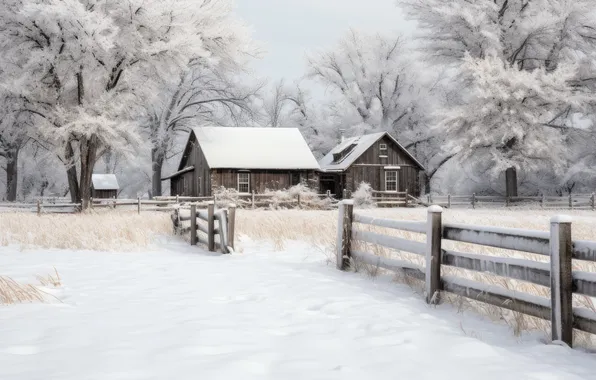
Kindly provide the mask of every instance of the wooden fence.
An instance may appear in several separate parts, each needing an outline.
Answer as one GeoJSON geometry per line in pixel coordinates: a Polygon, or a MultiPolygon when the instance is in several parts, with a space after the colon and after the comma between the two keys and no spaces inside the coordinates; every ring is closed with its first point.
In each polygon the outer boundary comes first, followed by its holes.
{"type": "MultiPolygon", "coordinates": [[[[380,191],[372,190],[372,201],[379,207],[405,207],[416,206],[419,204],[419,200],[411,194],[409,192],[407,188],[404,192],[394,192],[380,191]]],[[[344,197],[345,200],[349,197],[344,197]]]]}
{"type": "Polygon", "coordinates": [[[275,207],[294,208],[332,208],[337,205],[337,201],[332,193],[320,194],[316,195],[316,200],[311,196],[307,197],[298,193],[294,196],[279,198],[275,195],[271,194],[258,194],[254,192],[249,194],[217,195],[209,197],[198,197],[164,196],[154,198],[159,201],[166,201],[179,203],[190,202],[204,204],[214,201],[216,205],[226,205],[230,203],[234,203],[240,208],[246,208],[250,209],[275,207]]]}
{"type": "Polygon", "coordinates": [[[596,196],[593,192],[592,194],[571,194],[567,196],[520,196],[516,197],[496,196],[480,196],[475,194],[467,195],[428,195],[419,199],[419,204],[427,206],[434,204],[449,208],[456,208],[469,207],[473,208],[492,207],[534,207],[538,206],[544,209],[561,209],[596,210],[596,196]]]}
{"type": "Polygon", "coordinates": [[[181,208],[176,208],[172,218],[176,232],[181,235],[190,233],[190,245],[196,245],[199,243],[204,244],[210,252],[214,252],[218,248],[222,254],[234,253],[235,218],[236,210],[236,206],[232,205],[227,209],[215,209],[215,205],[212,201],[205,210],[198,210],[196,204],[190,205],[189,211],[188,215],[182,215],[181,208]],[[182,227],[182,222],[190,221],[190,227],[182,227]],[[202,232],[206,237],[201,236],[202,232]],[[219,241],[215,240],[219,237],[219,241]]]}
{"type": "Polygon", "coordinates": [[[428,207],[428,217],[426,222],[402,221],[376,218],[354,213],[352,201],[340,202],[337,236],[337,267],[341,270],[349,270],[353,260],[376,266],[391,271],[400,272],[409,277],[424,281],[426,302],[433,305],[440,301],[440,292],[444,291],[514,311],[552,321],[552,341],[562,341],[572,346],[573,328],[596,335],[596,313],[588,309],[572,307],[572,297],[574,293],[596,298],[596,273],[572,270],[572,259],[596,262],[596,242],[571,240],[571,220],[566,217],[554,217],[551,221],[550,232],[442,223],[442,209],[438,206],[428,207]],[[500,276],[548,287],[552,290],[550,299],[456,277],[441,275],[441,265],[500,276]],[[531,253],[550,257],[550,264],[520,259],[485,256],[442,249],[442,239],[531,253]],[[425,268],[408,261],[382,257],[352,249],[353,241],[365,242],[425,257],[425,268]],[[412,232],[426,235],[426,243],[417,242],[360,230],[354,227],[354,223],[412,232]]]}

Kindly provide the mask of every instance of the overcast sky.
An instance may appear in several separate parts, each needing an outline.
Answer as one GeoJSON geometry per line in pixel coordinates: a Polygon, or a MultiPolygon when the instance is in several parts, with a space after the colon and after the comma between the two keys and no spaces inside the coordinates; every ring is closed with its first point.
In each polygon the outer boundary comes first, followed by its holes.
{"type": "Polygon", "coordinates": [[[267,53],[263,59],[254,65],[258,74],[276,80],[282,78],[293,80],[297,79],[305,73],[305,54],[309,51],[330,47],[351,27],[368,32],[408,31],[412,25],[405,22],[394,0],[236,0],[238,14],[253,28],[253,37],[265,44],[267,53]]]}

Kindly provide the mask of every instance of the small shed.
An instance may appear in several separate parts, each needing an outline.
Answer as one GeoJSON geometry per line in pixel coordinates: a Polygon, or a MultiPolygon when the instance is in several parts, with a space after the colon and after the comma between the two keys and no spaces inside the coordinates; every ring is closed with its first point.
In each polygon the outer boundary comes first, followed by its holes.
{"type": "Polygon", "coordinates": [[[118,197],[119,186],[117,178],[114,174],[92,174],[92,197],[95,199],[110,199],[118,197]]]}

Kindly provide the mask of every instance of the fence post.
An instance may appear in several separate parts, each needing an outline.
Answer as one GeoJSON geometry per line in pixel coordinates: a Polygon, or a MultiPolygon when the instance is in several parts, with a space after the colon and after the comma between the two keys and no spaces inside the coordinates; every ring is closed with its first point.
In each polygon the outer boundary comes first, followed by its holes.
{"type": "Polygon", "coordinates": [[[252,205],[252,209],[255,209],[255,192],[253,189],[252,194],[252,200],[251,198],[252,205]]]}
{"type": "Polygon", "coordinates": [[[190,242],[191,245],[196,245],[197,243],[197,213],[196,206],[197,205],[193,204],[190,207],[190,231],[191,235],[190,242]]]}
{"type": "Polygon", "coordinates": [[[352,232],[353,210],[353,206],[354,204],[352,200],[344,200],[339,203],[338,225],[336,246],[337,264],[337,269],[344,271],[349,270],[351,257],[351,240],[352,232]]]}
{"type": "Polygon", "coordinates": [[[596,209],[596,194],[594,193],[592,193],[591,196],[591,207],[592,211],[595,211],[596,209]]]}
{"type": "MultiPolygon", "coordinates": [[[[89,205],[90,209],[93,209],[94,204],[93,199],[93,197],[90,197],[90,201],[89,205]]],[[[82,203],[81,205],[81,211],[82,209],[82,203]]]]}
{"type": "Polygon", "coordinates": [[[138,214],[141,214],[141,201],[140,197],[137,198],[138,214]]]}
{"type": "Polygon", "coordinates": [[[448,194],[447,199],[448,205],[447,203],[447,208],[451,209],[451,194],[448,194]]]}
{"type": "Polygon", "coordinates": [[[179,195],[176,195],[176,204],[179,204],[179,195]]]}
{"type": "Polygon", "coordinates": [[[214,225],[215,221],[214,217],[215,205],[214,203],[210,203],[208,206],[208,249],[211,253],[215,251],[215,242],[214,225]]]}
{"type": "Polygon", "coordinates": [[[41,203],[39,199],[37,202],[37,215],[40,216],[41,214],[41,203]]]}
{"type": "Polygon", "coordinates": [[[427,203],[429,207],[431,204],[431,199],[430,192],[427,196],[427,203]]]}
{"type": "Polygon", "coordinates": [[[572,299],[573,282],[572,281],[572,249],[571,226],[571,218],[566,216],[556,216],[551,219],[550,236],[551,276],[551,307],[552,341],[562,341],[571,347],[573,338],[573,322],[572,299]]]}
{"type": "Polygon", "coordinates": [[[573,207],[573,202],[572,195],[570,192],[569,197],[569,209],[571,209],[572,211],[573,207]]]}
{"type": "Polygon", "coordinates": [[[297,195],[297,198],[298,208],[301,208],[301,197],[299,192],[297,195]]]}
{"type": "Polygon", "coordinates": [[[408,207],[408,189],[406,189],[405,192],[405,207],[408,207]]]}
{"type": "Polygon", "coordinates": [[[477,194],[473,193],[472,198],[472,206],[474,210],[476,206],[476,195],[477,194]]]}
{"type": "Polygon", "coordinates": [[[236,205],[234,204],[230,204],[229,206],[228,221],[228,243],[231,248],[235,250],[234,240],[235,228],[235,223],[236,205]]]}
{"type": "Polygon", "coordinates": [[[546,197],[544,193],[542,193],[541,204],[541,208],[544,208],[546,204],[546,197]]]}
{"type": "Polygon", "coordinates": [[[436,304],[440,303],[441,275],[442,250],[441,246],[442,238],[442,208],[439,206],[432,206],[428,207],[427,226],[426,259],[426,274],[425,279],[426,301],[429,304],[436,304]]]}

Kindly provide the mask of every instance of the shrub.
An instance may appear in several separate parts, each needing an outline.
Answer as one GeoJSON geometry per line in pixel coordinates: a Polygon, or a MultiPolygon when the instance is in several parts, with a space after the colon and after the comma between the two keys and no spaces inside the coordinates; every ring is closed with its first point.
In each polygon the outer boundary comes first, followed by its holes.
{"type": "Polygon", "coordinates": [[[354,202],[355,207],[362,208],[371,208],[375,207],[375,202],[373,201],[372,186],[368,183],[362,182],[359,186],[357,190],[352,194],[352,198],[354,202]]]}

